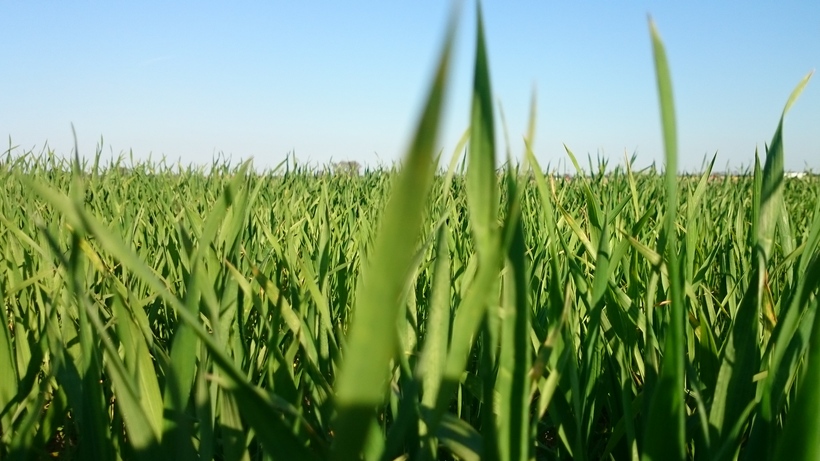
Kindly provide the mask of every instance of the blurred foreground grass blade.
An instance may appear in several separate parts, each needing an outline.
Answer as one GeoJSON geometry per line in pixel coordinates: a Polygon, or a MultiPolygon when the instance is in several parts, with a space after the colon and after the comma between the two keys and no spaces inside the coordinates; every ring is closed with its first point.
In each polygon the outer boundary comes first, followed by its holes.
{"type": "Polygon", "coordinates": [[[665,167],[665,177],[667,208],[660,253],[665,254],[670,278],[670,306],[669,321],[659,379],[652,395],[645,428],[643,460],[664,460],[685,459],[685,421],[684,390],[685,351],[683,289],[678,262],[676,219],[677,215],[677,136],[671,79],[665,50],[654,23],[650,18],[650,24],[660,105],[666,162],[665,167]]]}
{"type": "Polygon", "coordinates": [[[496,192],[497,188],[494,121],[493,103],[481,6],[477,4],[477,35],[471,115],[469,153],[466,183],[466,191],[472,232],[475,237],[479,258],[483,258],[495,251],[497,205],[496,192]]]}
{"type": "MultiPolygon", "coordinates": [[[[482,459],[483,445],[482,435],[473,427],[463,420],[450,413],[445,413],[441,419],[436,436],[441,441],[441,445],[445,447],[459,459],[467,461],[479,461],[482,459]]],[[[430,411],[423,407],[422,416],[426,419],[431,419],[430,411]]]]}
{"type": "Polygon", "coordinates": [[[368,429],[375,416],[375,408],[383,401],[390,373],[389,363],[395,356],[398,340],[395,326],[401,307],[401,295],[415,269],[411,267],[418,244],[423,221],[425,204],[434,173],[433,157],[445,95],[445,86],[449,71],[455,28],[455,14],[448,28],[443,51],[437,68],[436,75],[402,170],[399,174],[383,215],[381,227],[375,241],[371,262],[363,268],[359,285],[356,307],[348,336],[344,363],[337,381],[336,406],[338,414],[334,424],[336,432],[332,454],[334,459],[341,460],[360,459],[367,440],[368,429]]]}
{"type": "MultiPolygon", "coordinates": [[[[478,5],[476,47],[470,134],[469,162],[466,177],[467,208],[470,218],[470,229],[475,239],[476,251],[472,256],[470,264],[475,264],[476,272],[455,312],[450,349],[448,353],[442,384],[434,411],[428,424],[435,433],[442,417],[450,406],[451,400],[458,390],[479,330],[485,318],[488,307],[495,297],[502,257],[505,251],[498,237],[496,190],[498,186],[495,170],[495,153],[492,99],[487,61],[482,12],[478,5]]],[[[482,359],[485,365],[494,353],[493,346],[487,342],[492,340],[494,330],[488,323],[484,337],[485,347],[482,359]]],[[[497,440],[484,441],[482,459],[493,459],[497,458],[497,440]]],[[[485,388],[490,387],[492,369],[484,371],[480,377],[485,388]]],[[[492,425],[485,433],[495,429],[492,425]]]]}

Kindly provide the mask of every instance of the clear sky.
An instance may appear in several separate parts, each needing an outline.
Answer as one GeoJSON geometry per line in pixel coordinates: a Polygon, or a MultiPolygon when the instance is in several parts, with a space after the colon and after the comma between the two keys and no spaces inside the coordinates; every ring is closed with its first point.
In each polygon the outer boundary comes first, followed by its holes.
{"type": "MultiPolygon", "coordinates": [[[[218,152],[235,160],[253,157],[257,166],[274,166],[293,151],[299,161],[319,166],[331,161],[354,160],[372,165],[393,163],[403,156],[440,50],[451,6],[449,1],[243,2],[196,2],[42,1],[0,2],[4,36],[0,43],[0,132],[23,150],[41,151],[46,143],[58,154],[68,155],[72,148],[71,122],[77,130],[81,155],[91,157],[102,136],[105,159],[132,150],[135,157],[208,164],[218,152]]],[[[646,15],[652,14],[667,47],[676,99],[682,170],[699,170],[704,158],[718,152],[717,170],[751,165],[755,149],[770,141],[786,99],[803,76],[820,65],[820,1],[771,1],[627,1],[621,2],[483,1],[493,90],[507,117],[513,157],[521,158],[530,99],[536,87],[539,118],[535,151],[541,163],[562,168],[568,163],[562,142],[586,163],[586,155],[608,157],[611,165],[623,162],[624,152],[637,154],[639,166],[662,161],[658,107],[646,15]]],[[[475,2],[465,1],[463,5],[442,146],[448,158],[468,120],[475,30],[475,2]]],[[[820,75],[815,77],[787,117],[785,127],[786,169],[820,168],[820,75]]]]}

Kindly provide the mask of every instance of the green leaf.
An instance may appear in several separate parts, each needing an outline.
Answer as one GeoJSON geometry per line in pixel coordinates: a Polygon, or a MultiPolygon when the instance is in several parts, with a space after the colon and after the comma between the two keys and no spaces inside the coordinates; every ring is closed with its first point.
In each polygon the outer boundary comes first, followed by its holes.
{"type": "Polygon", "coordinates": [[[493,104],[483,21],[480,4],[477,8],[477,36],[473,86],[469,152],[466,180],[467,199],[472,233],[476,238],[477,251],[481,258],[491,255],[497,245],[497,209],[498,205],[496,196],[497,182],[496,172],[495,137],[493,104]]]}
{"type": "MultiPolygon", "coordinates": [[[[426,332],[421,356],[417,364],[416,374],[421,377],[423,393],[422,400],[422,406],[430,409],[434,408],[437,401],[442,378],[442,371],[446,361],[450,332],[451,264],[449,250],[447,243],[449,231],[448,226],[442,225],[439,229],[438,236],[436,240],[436,256],[433,273],[434,278],[432,290],[433,296],[430,304],[425,328],[426,332]]],[[[426,423],[421,419],[420,432],[423,454],[426,459],[434,459],[436,455],[437,442],[433,434],[429,433],[426,423]]]]}
{"type": "MultiPolygon", "coordinates": [[[[753,270],[749,286],[739,307],[723,352],[723,358],[719,372],[709,419],[712,432],[713,457],[721,446],[737,446],[742,431],[726,435],[725,430],[730,422],[736,422],[741,418],[750,401],[756,400],[753,376],[760,370],[759,317],[763,308],[768,288],[768,274],[767,263],[770,259],[775,229],[785,208],[783,197],[783,150],[782,133],[784,116],[811,77],[810,73],[798,85],[788,100],[767,153],[766,162],[762,172],[760,195],[756,187],[753,201],[757,207],[754,213],[757,217],[756,233],[753,237],[755,244],[752,264],[753,270]]],[[[772,417],[769,408],[763,411],[763,422],[772,417]]],[[[735,454],[725,450],[724,460],[735,454]]],[[[765,388],[771,384],[764,383],[765,388]]],[[[778,372],[776,368],[771,373],[778,372]]]]}
{"type": "Polygon", "coordinates": [[[12,400],[16,397],[17,391],[17,379],[16,366],[14,362],[14,352],[11,332],[9,327],[10,323],[7,316],[5,306],[5,279],[0,276],[0,305],[5,307],[0,309],[0,370],[5,370],[0,376],[0,432],[11,432],[12,400]]]}
{"type": "Polygon", "coordinates": [[[505,232],[508,249],[506,270],[503,276],[501,318],[501,349],[498,359],[498,374],[496,380],[496,387],[499,403],[498,407],[497,424],[501,459],[507,461],[529,459],[530,438],[529,433],[529,409],[531,380],[529,373],[531,365],[530,326],[530,309],[528,301],[528,287],[526,281],[526,263],[525,259],[526,245],[523,227],[520,218],[520,204],[522,199],[517,188],[516,179],[508,165],[507,172],[508,195],[509,199],[505,232]]]}
{"type": "Polygon", "coordinates": [[[664,46],[651,18],[650,24],[660,105],[662,127],[666,160],[665,168],[667,209],[663,235],[660,244],[659,253],[666,255],[670,284],[670,317],[659,378],[653,393],[645,427],[643,460],[669,460],[685,458],[685,422],[684,387],[685,351],[683,289],[678,260],[676,220],[677,216],[677,136],[671,79],[664,46]]]}
{"type": "Polygon", "coordinates": [[[767,153],[765,165],[763,171],[763,181],[761,195],[759,222],[756,238],[761,249],[765,260],[769,260],[771,256],[774,233],[781,214],[785,207],[783,200],[783,186],[784,182],[783,171],[784,158],[782,132],[785,115],[802,92],[813,74],[811,71],[801,81],[793,91],[788,99],[767,153]]]}
{"type": "Polygon", "coordinates": [[[338,415],[334,424],[337,432],[333,448],[333,458],[340,460],[360,459],[367,441],[369,426],[375,415],[375,408],[383,401],[390,374],[390,362],[395,356],[397,345],[397,330],[393,327],[403,306],[400,301],[403,290],[414,271],[412,264],[422,227],[426,198],[432,183],[434,168],[432,163],[444,100],[455,28],[451,21],[434,81],[403,168],[396,180],[392,194],[385,210],[380,230],[375,242],[371,261],[363,269],[352,322],[348,336],[345,357],[337,382],[335,403],[338,415]]]}

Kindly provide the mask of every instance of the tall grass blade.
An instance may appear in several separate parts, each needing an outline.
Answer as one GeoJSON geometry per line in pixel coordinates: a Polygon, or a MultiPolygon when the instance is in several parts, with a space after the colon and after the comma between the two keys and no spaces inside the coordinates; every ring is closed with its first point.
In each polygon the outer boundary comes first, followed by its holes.
{"type": "MultiPolygon", "coordinates": [[[[741,435],[740,430],[730,434],[724,433],[724,429],[741,418],[749,402],[756,399],[753,377],[759,370],[761,357],[759,343],[760,323],[758,319],[763,311],[768,287],[768,273],[767,264],[771,257],[775,230],[780,220],[780,214],[784,212],[783,189],[784,178],[783,163],[784,155],[782,137],[783,120],[788,110],[802,91],[809,79],[810,73],[800,83],[788,99],[767,153],[765,165],[760,175],[761,189],[755,189],[754,203],[759,205],[759,211],[754,211],[757,217],[756,234],[752,235],[753,249],[753,270],[749,286],[738,309],[729,337],[724,347],[723,356],[709,419],[712,432],[713,449],[723,446],[734,446],[741,435]]],[[[735,454],[724,452],[727,458],[735,454]]],[[[764,423],[768,413],[764,411],[764,423]]]]}
{"type": "Polygon", "coordinates": [[[658,89],[666,161],[665,166],[666,216],[659,253],[665,254],[670,283],[669,302],[669,321],[659,378],[653,393],[650,397],[651,401],[644,437],[643,460],[662,460],[685,459],[685,422],[684,389],[685,351],[683,289],[678,259],[676,219],[677,215],[677,136],[671,79],[664,46],[654,24],[650,18],[650,25],[658,89]]]}
{"type": "Polygon", "coordinates": [[[347,341],[347,353],[337,382],[336,405],[338,413],[335,424],[337,432],[333,449],[333,458],[340,460],[360,459],[366,444],[369,426],[375,415],[375,408],[382,402],[390,373],[389,365],[396,352],[398,338],[395,326],[401,307],[401,294],[414,270],[411,266],[419,240],[426,198],[432,181],[434,168],[432,162],[445,93],[445,83],[448,76],[455,24],[451,22],[432,86],[403,168],[396,181],[390,200],[385,210],[381,228],[376,238],[371,262],[364,269],[357,297],[358,301],[347,341]]]}
{"type": "Polygon", "coordinates": [[[756,237],[764,258],[767,262],[771,257],[775,229],[785,206],[783,202],[784,168],[783,142],[782,138],[783,122],[786,114],[802,92],[813,74],[812,71],[804,77],[793,91],[788,99],[767,153],[765,165],[763,171],[763,178],[758,229],[756,237]]]}
{"type": "Polygon", "coordinates": [[[507,265],[503,276],[501,318],[501,341],[496,388],[499,400],[497,421],[500,453],[502,461],[528,460],[530,455],[529,418],[528,409],[530,397],[531,380],[529,374],[532,358],[530,339],[530,310],[528,300],[528,287],[526,281],[526,263],[525,259],[526,245],[524,231],[522,227],[520,206],[522,198],[519,194],[515,177],[509,165],[506,176],[508,204],[507,217],[504,231],[507,249],[507,265]]]}
{"type": "MultiPolygon", "coordinates": [[[[417,374],[421,376],[423,393],[422,398],[422,406],[428,409],[435,408],[441,383],[443,368],[446,362],[447,351],[449,347],[450,321],[451,277],[451,265],[449,249],[447,243],[449,239],[449,229],[445,226],[440,226],[436,242],[436,258],[434,267],[433,296],[428,313],[426,325],[426,333],[421,356],[417,366],[417,374]]],[[[422,459],[434,459],[436,455],[437,443],[434,434],[429,433],[427,425],[422,417],[421,422],[420,433],[422,448],[422,459]]]]}

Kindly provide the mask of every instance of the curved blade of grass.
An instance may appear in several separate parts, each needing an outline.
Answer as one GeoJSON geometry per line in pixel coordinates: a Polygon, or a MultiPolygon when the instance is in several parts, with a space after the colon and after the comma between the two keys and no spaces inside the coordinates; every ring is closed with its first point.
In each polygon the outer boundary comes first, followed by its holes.
{"type": "Polygon", "coordinates": [[[650,18],[650,26],[659,96],[666,162],[665,169],[665,178],[667,207],[664,233],[661,239],[659,253],[666,255],[670,281],[670,318],[659,379],[651,397],[650,411],[647,416],[643,460],[664,460],[685,459],[684,357],[685,351],[683,289],[677,255],[677,237],[675,225],[677,211],[677,136],[671,79],[665,49],[654,23],[650,18]]]}
{"type": "MultiPolygon", "coordinates": [[[[159,439],[159,408],[158,395],[156,400],[151,402],[153,395],[140,395],[139,387],[141,383],[129,374],[103,324],[97,315],[93,315],[93,307],[85,300],[83,308],[89,311],[88,316],[101,340],[106,358],[104,365],[112,382],[117,404],[121,411],[130,442],[137,453],[139,459],[149,460],[157,454],[159,439]]],[[[153,368],[149,361],[150,369],[140,371],[153,375],[153,368]]]]}
{"type": "MultiPolygon", "coordinates": [[[[784,153],[782,138],[783,121],[786,113],[802,91],[811,75],[810,73],[800,82],[787,101],[771,143],[762,172],[760,196],[752,198],[759,210],[753,210],[757,217],[756,233],[752,237],[755,242],[753,268],[751,282],[739,308],[728,339],[724,347],[723,356],[709,418],[712,434],[713,458],[720,446],[736,446],[742,431],[726,435],[723,428],[739,419],[748,405],[755,397],[755,385],[752,378],[760,369],[760,349],[758,335],[760,327],[759,317],[763,305],[768,276],[767,265],[771,255],[775,230],[785,207],[783,196],[784,177],[783,172],[784,153]]],[[[764,409],[763,416],[765,421],[770,412],[764,409]]],[[[724,450],[726,458],[735,454],[724,450]]]]}
{"type": "Polygon", "coordinates": [[[359,459],[367,442],[368,428],[375,415],[374,410],[384,399],[385,390],[389,377],[389,363],[396,353],[397,331],[394,327],[401,308],[401,295],[414,270],[412,265],[422,225],[426,198],[432,183],[434,167],[432,163],[444,98],[456,22],[451,21],[435,77],[404,166],[398,177],[391,197],[385,209],[381,229],[376,238],[371,261],[363,270],[358,299],[347,342],[347,350],[337,383],[336,406],[338,413],[335,425],[337,433],[332,452],[333,458],[339,460],[359,459]]]}
{"type": "Polygon", "coordinates": [[[483,447],[483,442],[482,435],[470,425],[462,420],[450,414],[446,414],[440,424],[436,435],[441,441],[443,446],[447,447],[450,451],[464,461],[478,461],[482,459],[483,447]]]}
{"type": "MultiPolygon", "coordinates": [[[[125,346],[124,368],[130,376],[119,377],[123,382],[127,378],[131,383],[139,405],[144,413],[144,418],[157,440],[161,440],[161,430],[163,419],[163,403],[156,374],[149,349],[144,337],[141,333],[135,319],[132,318],[131,310],[119,292],[115,292],[112,310],[116,320],[116,330],[121,344],[125,346]]],[[[108,358],[112,363],[117,363],[119,358],[108,358]]],[[[100,335],[105,334],[104,330],[100,331],[100,335]]],[[[121,374],[119,368],[117,372],[121,374]]]]}
{"type": "Polygon", "coordinates": [[[783,121],[786,114],[802,92],[813,74],[811,71],[800,82],[790,95],[784,108],[775,133],[766,156],[766,160],[763,172],[763,181],[761,195],[759,223],[756,238],[766,260],[770,260],[775,230],[780,216],[785,207],[783,200],[784,170],[784,159],[782,137],[783,121]]]}
{"type": "MultiPolygon", "coordinates": [[[[797,372],[797,367],[790,366],[783,360],[795,347],[802,352],[806,348],[805,341],[798,332],[800,320],[808,309],[812,309],[807,301],[810,292],[818,286],[812,280],[809,259],[812,253],[811,249],[806,258],[801,258],[797,275],[799,277],[792,302],[782,310],[780,322],[776,325],[769,347],[769,372],[763,384],[760,415],[762,430],[756,431],[755,448],[769,455],[773,454],[776,415],[785,403],[785,383],[791,381],[790,376],[797,372]]],[[[787,100],[767,154],[760,200],[759,222],[755,236],[759,250],[764,256],[760,271],[765,274],[765,264],[772,249],[775,228],[779,226],[786,214],[783,192],[783,152],[782,131],[785,115],[802,92],[814,72],[810,72],[800,81],[787,100]],[[767,178],[766,171],[772,176],[767,178]]],[[[820,396],[816,391],[807,390],[813,386],[804,385],[799,389],[793,417],[791,413],[779,446],[778,456],[787,456],[791,459],[816,459],[818,455],[817,449],[799,438],[815,434],[820,427],[820,420],[816,416],[817,400],[820,396]],[[807,413],[803,405],[816,405],[808,408],[814,415],[807,413]]],[[[816,358],[817,316],[809,341],[809,359],[805,378],[811,380],[817,373],[818,365],[816,358]]],[[[816,214],[807,242],[814,243],[813,235],[817,235],[820,221],[816,214]]],[[[781,233],[787,230],[781,227],[781,233]]]]}
{"type": "MultiPolygon", "coordinates": [[[[477,22],[477,39],[474,76],[470,155],[467,176],[467,206],[470,217],[470,226],[476,241],[476,253],[471,265],[477,262],[475,275],[457,308],[453,324],[453,333],[442,382],[435,410],[428,424],[432,432],[436,433],[440,419],[450,405],[450,401],[459,386],[478,332],[486,313],[501,267],[501,259],[505,251],[498,238],[498,227],[496,223],[497,204],[495,190],[498,186],[495,174],[495,150],[493,128],[492,98],[488,71],[482,14],[479,7],[477,22]]],[[[496,441],[483,444],[485,457],[495,456],[496,441]]]]}

